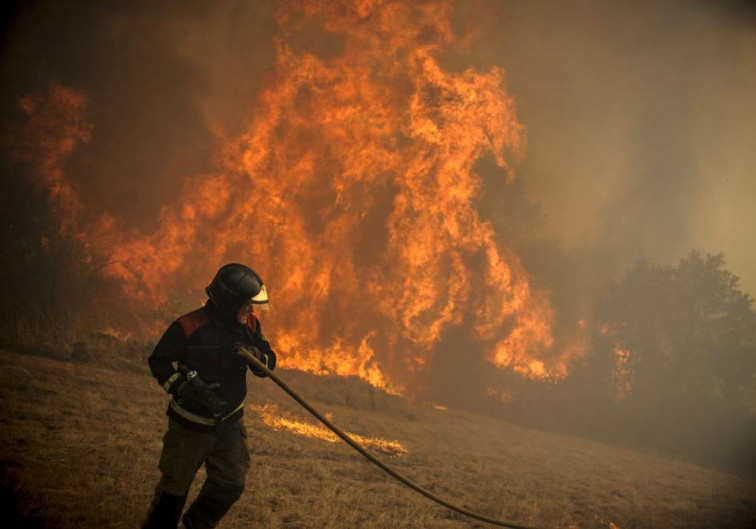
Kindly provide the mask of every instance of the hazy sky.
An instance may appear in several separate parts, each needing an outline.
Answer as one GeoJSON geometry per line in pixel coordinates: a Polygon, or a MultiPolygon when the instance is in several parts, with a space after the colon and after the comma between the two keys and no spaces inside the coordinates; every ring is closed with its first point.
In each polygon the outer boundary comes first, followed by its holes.
{"type": "MultiPolygon", "coordinates": [[[[744,289],[756,294],[756,238],[751,232],[756,201],[756,19],[748,1],[600,1],[460,1],[457,17],[461,28],[475,26],[480,34],[468,51],[448,60],[483,67],[498,65],[506,68],[508,85],[517,100],[520,120],[528,129],[529,149],[518,173],[546,214],[546,231],[569,245],[610,247],[628,261],[640,255],[672,263],[692,249],[725,253],[731,270],[742,277],[744,289]]],[[[100,197],[102,210],[118,211],[132,225],[147,228],[159,206],[169,200],[184,176],[205,170],[211,165],[216,133],[239,130],[265,74],[272,64],[274,27],[270,2],[223,1],[190,4],[182,2],[112,4],[29,2],[23,9],[7,4],[2,39],[3,113],[23,94],[42,90],[53,80],[88,93],[95,134],[87,154],[75,163],[86,189],[100,197]]],[[[300,43],[324,54],[338,45],[338,40],[324,42],[322,32],[300,38],[300,43]]]]}
{"type": "Polygon", "coordinates": [[[567,243],[577,245],[608,244],[631,260],[640,255],[672,263],[692,249],[725,253],[729,268],[742,278],[743,287],[756,295],[756,236],[753,231],[756,201],[756,3],[741,2],[649,1],[501,1],[497,18],[485,17],[484,33],[470,52],[482,64],[499,64],[506,68],[508,85],[518,101],[519,117],[528,129],[529,150],[518,172],[526,180],[535,199],[543,203],[549,231],[567,243]]]}

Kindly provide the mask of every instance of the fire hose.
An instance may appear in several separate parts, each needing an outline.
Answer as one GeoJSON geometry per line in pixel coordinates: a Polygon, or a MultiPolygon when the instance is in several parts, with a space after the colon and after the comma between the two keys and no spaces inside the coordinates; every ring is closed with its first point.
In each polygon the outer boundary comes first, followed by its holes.
{"type": "Polygon", "coordinates": [[[495,519],[463,508],[446,501],[408,479],[386,465],[364,449],[361,445],[316,410],[286,384],[265,365],[249,351],[242,346],[236,351],[259,371],[263,372],[276,384],[312,415],[350,446],[371,462],[395,479],[429,499],[449,509],[465,516],[497,526],[515,529],[536,529],[535,527],[525,526],[506,521],[495,519]]]}

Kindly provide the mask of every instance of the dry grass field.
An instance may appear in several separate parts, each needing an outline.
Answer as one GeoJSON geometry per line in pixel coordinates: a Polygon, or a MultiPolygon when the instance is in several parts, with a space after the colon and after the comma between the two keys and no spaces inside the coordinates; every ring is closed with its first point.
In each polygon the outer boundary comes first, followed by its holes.
{"type": "MultiPolygon", "coordinates": [[[[356,380],[321,377],[283,371],[282,378],[342,427],[356,434],[399,442],[408,454],[379,456],[420,484],[462,506],[492,516],[543,527],[566,528],[756,528],[756,483],[699,467],[574,438],[530,430],[475,414],[438,410],[379,392],[356,380]]],[[[71,361],[70,352],[0,350],[0,421],[0,481],[3,527],[106,528],[139,526],[159,475],[157,462],[166,421],[166,396],[148,375],[143,351],[129,358],[71,361]]],[[[342,443],[331,443],[266,426],[260,413],[265,406],[290,419],[310,422],[305,413],[270,381],[250,377],[247,422],[253,464],[247,479],[247,491],[222,523],[224,528],[443,528],[490,527],[449,512],[394,482],[342,443]]],[[[196,494],[203,476],[201,472],[189,498],[196,494]]]]}

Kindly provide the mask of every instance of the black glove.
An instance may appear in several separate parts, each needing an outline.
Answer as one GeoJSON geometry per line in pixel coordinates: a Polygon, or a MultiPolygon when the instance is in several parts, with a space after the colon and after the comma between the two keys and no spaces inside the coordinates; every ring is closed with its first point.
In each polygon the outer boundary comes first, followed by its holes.
{"type": "Polygon", "coordinates": [[[231,344],[230,347],[231,351],[236,355],[242,347],[243,348],[254,356],[259,360],[265,364],[265,357],[263,353],[255,346],[248,343],[238,341],[231,344]]]}
{"type": "Polygon", "coordinates": [[[267,364],[267,356],[260,349],[253,345],[249,345],[245,347],[254,357],[264,364],[267,364]]]}
{"type": "Polygon", "coordinates": [[[227,403],[218,397],[213,390],[221,386],[219,383],[208,384],[199,377],[196,371],[192,370],[187,366],[179,363],[179,371],[181,375],[171,387],[170,391],[174,396],[180,405],[184,405],[190,409],[203,409],[211,413],[214,418],[221,417],[227,408],[227,403]]]}
{"type": "MultiPolygon", "coordinates": [[[[233,351],[236,353],[242,347],[272,371],[275,367],[276,359],[275,353],[271,350],[268,352],[264,352],[259,348],[257,346],[246,343],[237,342],[231,345],[233,351]]],[[[263,371],[256,367],[250,362],[249,367],[253,374],[259,377],[265,377],[268,375],[263,371]]]]}
{"type": "Polygon", "coordinates": [[[250,353],[257,359],[262,363],[270,368],[270,355],[264,352],[259,348],[257,346],[240,342],[236,342],[231,345],[231,349],[234,353],[238,353],[239,349],[243,348],[250,353]]]}
{"type": "MultiPolygon", "coordinates": [[[[271,371],[275,369],[276,357],[272,350],[265,352],[254,346],[250,346],[246,348],[263,364],[271,371]]],[[[252,373],[256,376],[263,378],[268,376],[266,372],[250,363],[249,367],[252,373]]]]}

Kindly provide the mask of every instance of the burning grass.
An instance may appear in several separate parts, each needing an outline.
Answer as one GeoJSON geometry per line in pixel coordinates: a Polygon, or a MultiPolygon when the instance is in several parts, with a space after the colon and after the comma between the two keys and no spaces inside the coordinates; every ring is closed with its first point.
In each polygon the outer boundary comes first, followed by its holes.
{"type": "MultiPolygon", "coordinates": [[[[472,510],[543,527],[581,529],[619,527],[623,529],[662,529],[718,527],[751,528],[756,520],[756,483],[722,473],[569,437],[533,431],[469,413],[440,411],[379,392],[355,379],[324,378],[292,371],[281,374],[317,407],[334,414],[342,427],[390,440],[399,434],[408,453],[394,461],[396,469],[434,492],[472,510]],[[357,383],[368,387],[361,394],[357,383]]],[[[0,350],[0,400],[3,410],[0,432],[0,482],[6,507],[16,509],[3,519],[20,521],[18,525],[64,528],[134,527],[139,525],[158,477],[157,463],[165,424],[165,395],[149,376],[142,357],[133,360],[140,369],[120,369],[114,365],[73,362],[0,350]]],[[[247,490],[223,522],[224,528],[369,528],[376,529],[485,527],[460,518],[397,485],[343,444],[324,442],[267,427],[259,413],[247,413],[244,420],[250,433],[252,467],[247,477],[247,490]]],[[[250,377],[249,408],[274,407],[282,417],[298,417],[299,407],[270,382],[250,377]]],[[[195,496],[203,478],[202,470],[189,496],[195,496]]]]}
{"type": "MultiPolygon", "coordinates": [[[[268,404],[261,406],[252,406],[254,410],[258,412],[265,425],[277,430],[285,430],[295,434],[332,443],[343,442],[340,438],[330,430],[318,422],[303,420],[294,418],[288,414],[283,414],[277,406],[268,404]]],[[[390,456],[402,456],[409,452],[397,441],[391,441],[379,438],[366,437],[350,432],[345,433],[365,448],[390,456]]],[[[327,419],[331,420],[330,413],[327,419]]]]}

